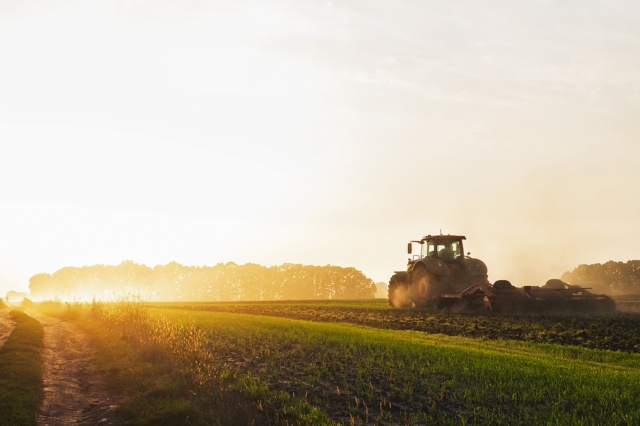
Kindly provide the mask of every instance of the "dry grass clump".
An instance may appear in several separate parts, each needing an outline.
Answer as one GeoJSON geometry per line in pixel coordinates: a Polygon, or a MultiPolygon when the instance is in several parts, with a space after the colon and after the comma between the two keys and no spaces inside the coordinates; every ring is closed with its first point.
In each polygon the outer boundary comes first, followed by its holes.
{"type": "Polygon", "coordinates": [[[105,308],[100,302],[92,304],[91,308],[92,314],[101,316],[103,321],[119,332],[121,339],[134,343],[139,349],[144,359],[154,362],[172,363],[179,366],[188,373],[189,377],[195,385],[191,392],[203,398],[218,396],[220,390],[225,390],[228,386],[216,365],[213,355],[208,349],[209,344],[205,332],[193,325],[185,325],[173,322],[161,317],[152,317],[149,313],[144,302],[138,298],[122,300],[105,308]]]}
{"type": "Polygon", "coordinates": [[[99,308],[92,305],[91,311],[100,312],[101,320],[119,333],[119,338],[138,348],[141,358],[149,362],[176,366],[188,384],[190,397],[202,406],[216,406],[217,419],[223,418],[222,424],[253,424],[270,423],[294,425],[305,424],[331,424],[330,420],[317,408],[302,400],[293,400],[288,392],[275,391],[250,372],[229,364],[224,354],[229,345],[233,346],[234,336],[225,335],[226,339],[218,340],[214,331],[188,321],[182,322],[160,315],[153,315],[144,301],[134,296],[99,308]]]}

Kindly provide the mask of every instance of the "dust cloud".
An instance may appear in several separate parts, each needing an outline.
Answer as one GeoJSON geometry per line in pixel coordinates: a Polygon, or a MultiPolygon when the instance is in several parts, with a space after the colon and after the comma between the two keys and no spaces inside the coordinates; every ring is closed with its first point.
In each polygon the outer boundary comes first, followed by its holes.
{"type": "Polygon", "coordinates": [[[413,306],[413,299],[410,293],[408,286],[401,286],[396,288],[393,295],[393,299],[396,306],[413,306]]]}

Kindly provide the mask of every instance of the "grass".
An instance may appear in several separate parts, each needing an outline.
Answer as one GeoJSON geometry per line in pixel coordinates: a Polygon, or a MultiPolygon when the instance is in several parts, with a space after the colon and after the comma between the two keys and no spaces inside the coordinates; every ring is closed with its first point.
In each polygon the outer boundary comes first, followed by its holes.
{"type": "Polygon", "coordinates": [[[16,322],[15,327],[8,339],[0,349],[0,424],[8,426],[16,425],[35,425],[37,411],[42,401],[43,394],[42,369],[43,328],[40,323],[23,312],[18,310],[11,310],[10,315],[16,322]]]}
{"type": "Polygon", "coordinates": [[[206,302],[156,302],[149,304],[154,307],[173,308],[191,307],[198,308],[206,308],[210,306],[217,306],[225,308],[233,308],[249,306],[265,306],[269,307],[273,306],[282,307],[301,307],[331,309],[346,309],[351,310],[355,309],[376,310],[388,310],[399,309],[389,307],[387,299],[345,299],[323,300],[305,300],[261,301],[206,302]]]}
{"type": "MultiPolygon", "coordinates": [[[[640,354],[525,341],[461,337],[404,330],[371,328],[353,324],[313,322],[285,318],[209,311],[211,304],[155,304],[150,308],[138,300],[115,304],[67,305],[67,314],[90,333],[98,350],[96,360],[112,391],[125,396],[118,408],[119,420],[128,424],[398,424],[640,424],[640,354]]],[[[346,302],[310,303],[215,304],[228,310],[257,305],[261,309],[293,309],[339,316],[351,312],[366,318],[388,312],[402,316],[429,314],[426,310],[388,310],[378,302],[375,309],[368,308],[372,301],[357,302],[351,311],[346,302]]],[[[436,319],[453,323],[456,315],[436,319]]],[[[487,320],[496,322],[507,317],[491,317],[487,320]]]]}
{"type": "Polygon", "coordinates": [[[95,360],[98,371],[103,375],[107,388],[119,401],[116,413],[118,424],[137,425],[197,425],[264,424],[264,417],[251,402],[232,390],[227,388],[213,375],[206,383],[198,383],[197,366],[187,358],[189,354],[177,347],[182,343],[189,345],[194,334],[186,335],[181,343],[167,334],[173,330],[168,323],[164,329],[152,329],[143,303],[138,299],[130,299],[119,303],[107,305],[95,301],[91,304],[48,302],[41,306],[42,313],[73,321],[88,335],[96,352],[95,360]],[[162,345],[158,337],[164,338],[162,345]]]}
{"type": "Polygon", "coordinates": [[[640,356],[581,348],[508,341],[492,341],[400,331],[371,329],[349,325],[323,324],[285,319],[233,314],[156,310],[155,314],[176,323],[196,326],[208,332],[210,350],[221,365],[221,371],[227,370],[238,378],[237,386],[251,391],[261,405],[272,405],[282,410],[283,394],[287,394],[289,407],[304,402],[332,421],[345,423],[360,422],[435,424],[635,424],[640,421],[640,356]]]}

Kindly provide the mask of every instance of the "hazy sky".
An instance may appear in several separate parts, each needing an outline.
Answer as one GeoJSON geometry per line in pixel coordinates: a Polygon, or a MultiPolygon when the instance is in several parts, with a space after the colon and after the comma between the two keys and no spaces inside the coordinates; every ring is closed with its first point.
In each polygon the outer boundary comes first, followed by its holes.
{"type": "Polygon", "coordinates": [[[378,282],[406,265],[406,242],[432,232],[466,234],[466,250],[488,263],[490,280],[509,279],[516,285],[539,284],[581,263],[640,259],[640,7],[637,2],[545,1],[340,1],[331,3],[310,1],[0,1],[0,296],[10,289],[26,291],[30,275],[72,265],[115,264],[127,259],[150,265],[172,261],[199,265],[229,262],[331,264],[356,267],[378,282]]]}

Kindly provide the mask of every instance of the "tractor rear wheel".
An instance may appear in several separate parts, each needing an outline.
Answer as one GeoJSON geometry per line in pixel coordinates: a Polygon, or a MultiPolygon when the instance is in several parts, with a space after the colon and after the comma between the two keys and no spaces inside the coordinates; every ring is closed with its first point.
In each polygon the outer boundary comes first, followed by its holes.
{"type": "Polygon", "coordinates": [[[416,307],[434,307],[434,298],[437,298],[439,306],[442,307],[440,294],[453,292],[448,284],[442,282],[442,278],[435,275],[428,271],[424,264],[418,263],[411,272],[410,277],[410,286],[411,296],[416,307]]]}
{"type": "Polygon", "coordinates": [[[423,307],[427,306],[431,300],[428,293],[432,282],[434,281],[433,276],[422,263],[416,263],[410,274],[410,292],[412,300],[416,307],[423,307]]]}

